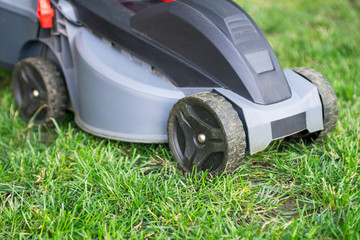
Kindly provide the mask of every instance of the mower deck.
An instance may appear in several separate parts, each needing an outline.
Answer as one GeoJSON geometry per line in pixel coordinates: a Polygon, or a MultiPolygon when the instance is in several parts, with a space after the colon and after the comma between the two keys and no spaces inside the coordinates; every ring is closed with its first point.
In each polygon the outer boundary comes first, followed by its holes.
{"type": "Polygon", "coordinates": [[[76,122],[80,128],[97,136],[130,142],[159,143],[169,142],[171,152],[181,168],[187,172],[192,172],[195,166],[198,172],[208,171],[212,174],[234,171],[240,164],[245,152],[254,154],[265,149],[273,140],[286,137],[313,141],[324,139],[335,126],[338,113],[336,95],[327,80],[320,74],[312,70],[301,68],[283,71],[269,43],[260,29],[248,14],[231,0],[179,0],[175,1],[141,0],[134,1],[114,0],[50,0],[7,0],[0,0],[0,34],[4,32],[11,33],[13,38],[0,38],[0,66],[13,69],[14,96],[20,112],[25,120],[41,124],[52,125],[52,119],[59,120],[70,110],[74,112],[76,122]],[[37,2],[40,8],[37,12],[40,22],[35,15],[37,2]]]}

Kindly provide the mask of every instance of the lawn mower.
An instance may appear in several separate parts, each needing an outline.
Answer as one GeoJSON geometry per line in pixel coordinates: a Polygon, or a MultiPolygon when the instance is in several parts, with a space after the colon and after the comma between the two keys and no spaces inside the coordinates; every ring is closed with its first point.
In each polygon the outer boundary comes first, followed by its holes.
{"type": "Polygon", "coordinates": [[[282,69],[272,48],[261,30],[249,15],[240,6],[229,0],[0,0],[0,67],[13,71],[12,80],[14,97],[20,113],[25,120],[48,125],[54,120],[61,120],[68,110],[74,112],[75,122],[81,129],[98,136],[122,141],[146,143],[169,143],[171,154],[185,172],[206,172],[210,174],[231,173],[239,166],[246,152],[254,154],[265,149],[273,140],[285,138],[319,141],[332,132],[336,124],[338,112],[336,95],[329,83],[320,73],[306,68],[282,69]]]}

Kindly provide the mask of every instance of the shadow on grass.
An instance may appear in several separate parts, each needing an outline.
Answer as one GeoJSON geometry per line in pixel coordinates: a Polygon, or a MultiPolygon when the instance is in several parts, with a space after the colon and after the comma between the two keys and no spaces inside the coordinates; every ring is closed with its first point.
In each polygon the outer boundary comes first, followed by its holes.
{"type": "Polygon", "coordinates": [[[7,71],[0,69],[0,87],[2,87],[9,84],[11,79],[11,73],[7,71]]]}
{"type": "MultiPolygon", "coordinates": [[[[253,196],[257,203],[253,210],[253,215],[260,215],[265,219],[264,222],[270,219],[280,218],[286,221],[290,221],[296,218],[310,216],[321,209],[313,201],[309,200],[309,195],[301,190],[302,181],[292,178],[294,177],[280,166],[275,159],[281,158],[284,162],[289,161],[288,165],[299,164],[299,159],[289,159],[289,152],[297,156],[305,156],[312,147],[301,143],[292,143],[283,140],[279,140],[272,143],[267,150],[253,156],[247,155],[244,160],[242,166],[234,173],[228,177],[242,181],[247,181],[252,187],[253,196]],[[260,192],[260,189],[265,189],[267,192],[260,192]]],[[[135,155],[138,157],[133,167],[139,169],[143,176],[150,175],[161,175],[161,181],[165,181],[175,173],[179,179],[185,179],[187,183],[197,182],[197,180],[191,180],[198,177],[187,174],[180,170],[177,164],[173,159],[167,144],[151,144],[129,143],[111,140],[106,140],[112,145],[121,149],[118,157],[128,157],[130,162],[135,155]]],[[[208,178],[210,182],[227,182],[227,176],[222,175],[208,178]]],[[[105,139],[84,133],[96,141],[103,141],[105,139]]],[[[207,184],[195,187],[200,191],[204,188],[208,188],[207,184]]],[[[78,127],[73,126],[81,131],[78,127]]]]}
{"type": "Polygon", "coordinates": [[[265,219],[275,219],[280,218],[287,222],[300,217],[310,217],[321,211],[321,207],[303,186],[304,182],[298,176],[302,170],[300,169],[301,163],[308,155],[317,155],[322,152],[316,146],[306,144],[302,141],[297,142],[284,140],[274,141],[265,151],[252,156],[247,155],[244,160],[243,165],[237,172],[243,181],[248,181],[253,186],[256,200],[263,203],[258,205],[255,214],[260,212],[265,219]]]}

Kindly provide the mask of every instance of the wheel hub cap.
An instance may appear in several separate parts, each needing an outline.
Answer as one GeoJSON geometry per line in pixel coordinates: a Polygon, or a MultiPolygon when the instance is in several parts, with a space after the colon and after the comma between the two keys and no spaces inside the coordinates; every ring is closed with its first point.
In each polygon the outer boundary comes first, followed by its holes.
{"type": "Polygon", "coordinates": [[[197,139],[200,144],[205,144],[206,142],[206,135],[202,133],[198,134],[198,135],[197,139]]]}
{"type": "Polygon", "coordinates": [[[32,95],[35,97],[39,97],[40,94],[38,90],[35,89],[32,91],[32,95]]]}

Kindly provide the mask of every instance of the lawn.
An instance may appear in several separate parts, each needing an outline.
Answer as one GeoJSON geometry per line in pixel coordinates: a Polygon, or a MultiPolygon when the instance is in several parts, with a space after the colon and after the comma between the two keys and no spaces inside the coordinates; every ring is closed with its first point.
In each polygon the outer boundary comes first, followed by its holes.
{"type": "Polygon", "coordinates": [[[264,151],[253,156],[247,155],[242,165],[235,173],[211,178],[189,176],[180,171],[171,156],[167,145],[133,144],[102,139],[86,133],[76,126],[71,115],[51,129],[46,129],[24,122],[19,115],[11,93],[10,74],[0,69],[0,239],[32,239],[36,238],[75,239],[89,238],[110,239],[185,239],[236,239],[240,238],[267,239],[339,239],[360,239],[360,82],[360,2],[355,0],[238,0],[240,4],[248,11],[266,34],[284,68],[303,66],[314,68],[326,76],[334,88],[339,100],[339,119],[337,127],[325,142],[309,146],[302,143],[275,142],[264,151]]]}

